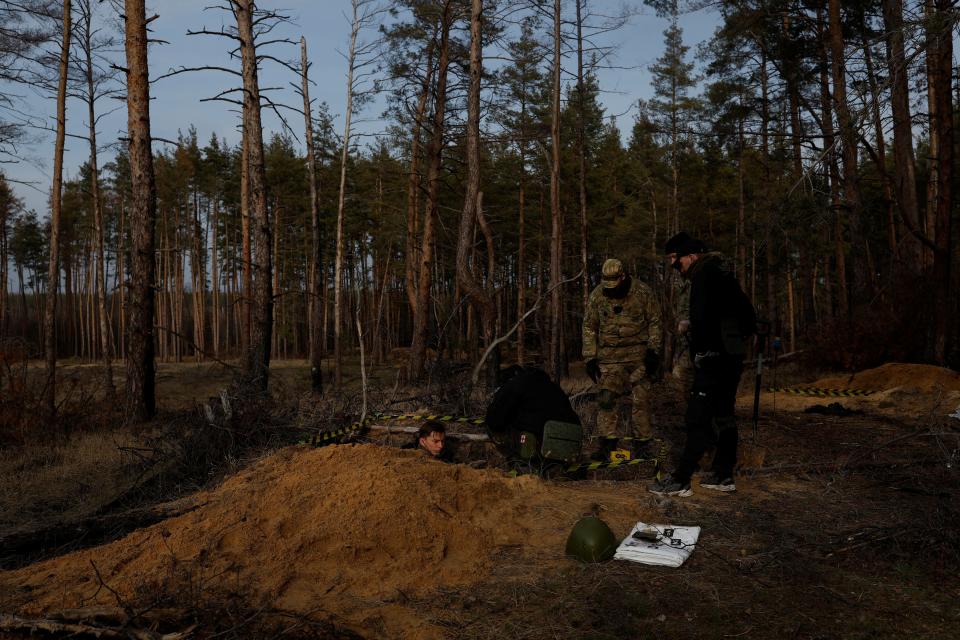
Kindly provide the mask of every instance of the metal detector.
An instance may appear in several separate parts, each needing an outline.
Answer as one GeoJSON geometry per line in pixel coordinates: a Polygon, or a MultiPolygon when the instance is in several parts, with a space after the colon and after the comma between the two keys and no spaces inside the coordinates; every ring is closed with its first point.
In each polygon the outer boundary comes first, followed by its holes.
{"type": "Polygon", "coordinates": [[[759,408],[761,388],[763,364],[763,359],[766,345],[766,341],[770,333],[771,325],[770,321],[758,320],[756,329],[757,345],[757,359],[755,379],[755,384],[753,408],[753,440],[757,440],[759,414],[759,408]]]}

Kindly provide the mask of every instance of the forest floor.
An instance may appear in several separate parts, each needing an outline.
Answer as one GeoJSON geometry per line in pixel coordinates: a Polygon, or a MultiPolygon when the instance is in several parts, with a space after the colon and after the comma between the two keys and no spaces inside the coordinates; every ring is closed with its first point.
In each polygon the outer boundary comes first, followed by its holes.
{"type": "MultiPolygon", "coordinates": [[[[231,371],[221,365],[160,364],[158,384],[162,413],[150,428],[78,428],[53,438],[11,438],[0,451],[0,637],[90,637],[493,638],[954,638],[960,623],[960,476],[960,420],[949,416],[959,403],[960,375],[923,365],[889,365],[853,376],[820,376],[781,368],[778,386],[871,390],[869,397],[824,397],[764,392],[756,435],[748,417],[753,403],[748,370],[740,402],[742,454],[736,494],[720,494],[695,487],[691,498],[660,499],[643,490],[653,470],[647,465],[548,481],[482,467],[482,450],[469,446],[458,452],[467,464],[444,465],[387,444],[398,438],[359,437],[353,443],[320,447],[289,443],[356,418],[357,397],[313,403],[305,395],[306,363],[279,362],[272,377],[281,392],[269,407],[245,409],[237,398],[233,422],[219,415],[210,423],[198,407],[227,384],[231,371]],[[587,566],[563,556],[565,538],[579,516],[598,513],[621,539],[635,522],[701,526],[700,540],[691,558],[678,570],[619,561],[587,566]],[[835,402],[845,410],[805,413],[835,402]],[[217,446],[228,453],[219,457],[197,453],[217,446]]],[[[369,384],[372,408],[479,413],[483,406],[456,400],[463,381],[450,372],[429,392],[396,384],[395,371],[385,366],[369,384]]],[[[676,448],[682,443],[683,396],[675,384],[657,385],[653,420],[676,448]]],[[[563,386],[580,394],[575,404],[589,425],[593,419],[588,384],[576,370],[563,386]]],[[[76,366],[94,379],[95,368],[76,366]]]]}

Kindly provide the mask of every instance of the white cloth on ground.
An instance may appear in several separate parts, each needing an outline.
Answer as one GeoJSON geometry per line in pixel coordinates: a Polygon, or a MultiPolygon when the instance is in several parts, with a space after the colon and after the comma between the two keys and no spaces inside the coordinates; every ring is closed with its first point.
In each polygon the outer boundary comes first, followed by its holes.
{"type": "Polygon", "coordinates": [[[646,524],[639,521],[617,548],[614,559],[628,560],[645,564],[675,567],[680,567],[693,552],[702,528],[695,526],[682,526],[658,524],[646,524]],[[655,541],[633,538],[636,531],[656,529],[657,537],[655,541]]]}

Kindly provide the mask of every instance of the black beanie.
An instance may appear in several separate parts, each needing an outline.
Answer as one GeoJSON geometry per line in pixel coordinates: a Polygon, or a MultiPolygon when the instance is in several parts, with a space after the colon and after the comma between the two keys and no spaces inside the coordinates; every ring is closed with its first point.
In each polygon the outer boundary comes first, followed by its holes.
{"type": "Polygon", "coordinates": [[[693,238],[685,232],[680,232],[669,239],[665,246],[665,254],[676,253],[677,257],[697,253],[705,253],[707,249],[706,245],[701,241],[693,238]]]}

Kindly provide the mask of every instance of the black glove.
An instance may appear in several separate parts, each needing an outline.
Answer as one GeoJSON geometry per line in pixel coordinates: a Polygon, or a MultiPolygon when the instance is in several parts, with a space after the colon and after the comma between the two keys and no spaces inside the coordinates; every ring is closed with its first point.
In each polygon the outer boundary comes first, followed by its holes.
{"type": "Polygon", "coordinates": [[[598,361],[595,357],[586,361],[586,371],[588,375],[594,383],[598,383],[600,378],[600,369],[598,361]]]}
{"type": "Polygon", "coordinates": [[[652,379],[656,379],[659,377],[661,364],[659,355],[655,349],[647,349],[644,358],[644,365],[647,377],[652,379]]]}

